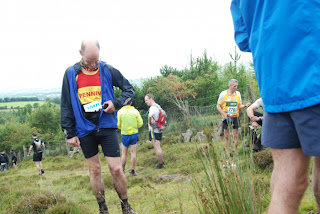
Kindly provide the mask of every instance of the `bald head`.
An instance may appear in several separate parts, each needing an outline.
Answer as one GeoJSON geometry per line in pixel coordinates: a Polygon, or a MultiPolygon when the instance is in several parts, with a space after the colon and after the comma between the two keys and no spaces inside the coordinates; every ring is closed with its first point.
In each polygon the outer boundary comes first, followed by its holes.
{"type": "Polygon", "coordinates": [[[81,48],[80,53],[82,57],[82,60],[85,65],[85,67],[94,69],[97,68],[99,62],[100,50],[100,46],[97,40],[84,40],[81,45],[81,48]]]}
{"type": "Polygon", "coordinates": [[[100,50],[100,46],[97,40],[83,40],[81,44],[81,51],[84,52],[87,46],[96,46],[97,49],[100,50]]]}

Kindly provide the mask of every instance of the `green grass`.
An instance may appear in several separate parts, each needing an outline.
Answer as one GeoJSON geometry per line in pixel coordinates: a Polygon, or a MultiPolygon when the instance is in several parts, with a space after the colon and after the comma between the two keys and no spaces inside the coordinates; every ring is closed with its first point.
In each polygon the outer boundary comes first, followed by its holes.
{"type": "MultiPolygon", "coordinates": [[[[73,210],[71,213],[97,213],[97,204],[91,189],[86,162],[81,154],[76,154],[72,159],[66,156],[46,157],[42,161],[45,171],[44,176],[39,176],[32,160],[27,161],[19,164],[17,170],[11,169],[2,173],[0,177],[0,213],[17,213],[17,206],[24,210],[22,213],[29,213],[31,207],[41,213],[58,213],[62,210],[69,210],[76,204],[77,210],[73,210]],[[32,202],[32,197],[39,198],[43,198],[44,205],[40,207],[32,202]],[[51,200],[51,198],[56,198],[60,200],[51,200]],[[28,204],[22,203],[27,200],[28,204]]],[[[189,166],[199,169],[200,162],[190,163],[190,159],[196,151],[194,145],[190,144],[180,145],[176,144],[163,146],[165,154],[166,165],[163,170],[155,170],[152,168],[156,165],[156,161],[154,149],[150,149],[151,143],[146,143],[138,147],[138,156],[136,169],[138,176],[133,177],[127,176],[129,199],[133,207],[140,213],[197,213],[197,209],[194,203],[195,199],[193,193],[190,176],[194,170],[189,166]],[[190,153],[193,148],[194,152],[190,153]]],[[[102,171],[106,192],[106,200],[111,213],[119,213],[120,205],[118,197],[111,182],[111,176],[107,167],[105,160],[101,154],[102,171]]]]}
{"type": "Polygon", "coordinates": [[[46,102],[44,101],[21,101],[17,102],[0,102],[0,107],[8,106],[7,107],[9,110],[12,106],[14,108],[19,107],[21,108],[27,105],[28,104],[30,104],[32,106],[36,103],[38,103],[40,106],[46,102]]]}
{"type": "MultiPolygon", "coordinates": [[[[268,167],[270,157],[263,153],[252,154],[249,148],[244,147],[245,138],[240,140],[237,156],[230,158],[225,152],[223,139],[212,142],[200,143],[178,143],[177,134],[183,131],[180,124],[171,122],[163,134],[162,148],[164,153],[165,167],[159,171],[152,168],[157,164],[156,155],[151,143],[146,140],[147,130],[141,130],[139,144],[138,142],[136,171],[138,175],[133,177],[126,174],[127,179],[129,200],[131,204],[138,213],[158,214],[211,213],[265,213],[270,199],[270,180],[272,169],[268,167]],[[237,165],[236,170],[225,169],[226,161],[237,165]],[[171,130],[168,127],[180,127],[181,131],[171,130]],[[268,160],[262,160],[264,156],[268,156],[268,160]],[[217,194],[223,190],[226,194],[217,194]],[[238,202],[243,206],[237,206],[238,202]]],[[[72,159],[67,156],[44,157],[42,164],[46,172],[43,176],[39,176],[34,163],[30,160],[18,164],[18,169],[0,172],[0,213],[52,213],[92,214],[97,213],[98,207],[90,185],[88,169],[86,162],[82,154],[75,154],[72,159]]],[[[111,181],[111,176],[104,158],[101,153],[102,173],[105,186],[105,194],[110,213],[120,213],[120,203],[111,181]]],[[[210,136],[210,129],[215,132],[218,119],[207,117],[206,121],[198,122],[199,118],[192,118],[190,122],[192,127],[199,131],[205,130],[206,134],[210,136]],[[201,127],[196,127],[197,123],[201,123],[201,127]]],[[[317,209],[310,183],[301,204],[299,213],[303,214],[317,209]]],[[[127,160],[127,171],[130,165],[130,153],[127,160]]]]}

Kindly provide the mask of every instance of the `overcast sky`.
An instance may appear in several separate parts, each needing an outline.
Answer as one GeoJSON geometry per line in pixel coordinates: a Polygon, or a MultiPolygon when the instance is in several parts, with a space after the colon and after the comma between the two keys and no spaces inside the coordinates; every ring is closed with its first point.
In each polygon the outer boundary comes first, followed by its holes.
{"type": "MultiPolygon", "coordinates": [[[[188,65],[191,52],[194,57],[202,56],[203,50],[207,50],[208,55],[222,64],[230,61],[229,53],[234,53],[235,43],[233,37],[233,26],[230,11],[230,0],[164,0],[160,1],[146,0],[120,0],[116,1],[102,0],[56,0],[52,1],[36,0],[0,0],[0,30],[1,45],[0,52],[1,68],[0,89],[35,88],[51,88],[61,87],[63,75],[67,67],[80,60],[79,48],[82,40],[88,38],[98,39],[101,47],[101,59],[121,71],[128,80],[160,75],[159,69],[166,64],[181,70],[188,65]]],[[[241,53],[243,62],[251,61],[251,53],[241,53]]]]}

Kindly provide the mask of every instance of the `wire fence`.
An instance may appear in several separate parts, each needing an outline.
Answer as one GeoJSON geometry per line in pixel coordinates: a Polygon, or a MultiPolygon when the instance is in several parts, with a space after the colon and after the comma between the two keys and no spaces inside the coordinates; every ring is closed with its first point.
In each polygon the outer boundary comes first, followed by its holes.
{"type": "MultiPolygon", "coordinates": [[[[212,105],[204,106],[188,106],[189,114],[190,121],[185,120],[186,118],[182,111],[177,108],[173,108],[166,110],[167,114],[167,120],[168,124],[177,122],[182,124],[191,122],[192,127],[196,127],[200,130],[208,129],[211,130],[211,135],[215,135],[216,133],[220,134],[221,124],[222,118],[216,107],[216,104],[212,105]]],[[[246,144],[250,142],[252,138],[249,127],[249,119],[246,112],[246,109],[241,109],[239,113],[239,124],[240,126],[238,130],[238,136],[239,140],[240,140],[246,144]]],[[[187,129],[189,125],[185,126],[181,125],[174,128],[183,128],[187,129]]],[[[230,134],[230,140],[233,141],[233,136],[234,135],[230,134]]],[[[181,129],[181,134],[187,130],[181,129]]],[[[213,137],[218,140],[217,136],[213,137]]]]}
{"type": "MultiPolygon", "coordinates": [[[[188,107],[188,111],[190,116],[201,116],[214,115],[218,115],[219,113],[217,109],[216,110],[216,105],[210,105],[206,106],[190,106],[188,107]]],[[[183,120],[185,118],[183,112],[179,109],[175,108],[171,108],[171,109],[166,110],[167,115],[167,119],[168,121],[172,120],[179,121],[183,120]]]]}

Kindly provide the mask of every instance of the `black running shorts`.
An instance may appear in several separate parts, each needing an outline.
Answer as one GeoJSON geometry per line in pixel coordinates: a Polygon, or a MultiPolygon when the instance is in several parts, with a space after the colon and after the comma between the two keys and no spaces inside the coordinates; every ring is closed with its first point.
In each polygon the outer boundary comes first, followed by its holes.
{"type": "Polygon", "coordinates": [[[36,162],[42,161],[42,152],[40,153],[34,153],[33,157],[33,161],[36,162]]]}
{"type": "Polygon", "coordinates": [[[239,118],[237,117],[233,117],[235,118],[231,118],[231,122],[229,122],[226,120],[223,121],[223,129],[228,129],[229,124],[231,126],[232,126],[233,129],[238,129],[240,127],[239,118]]]}
{"type": "Polygon", "coordinates": [[[120,149],[119,144],[118,135],[116,131],[118,129],[110,128],[100,128],[99,131],[95,131],[88,135],[79,139],[81,148],[86,159],[95,156],[99,151],[99,147],[98,149],[99,144],[101,145],[104,155],[104,156],[111,157],[120,157],[120,149]]]}
{"type": "Polygon", "coordinates": [[[160,141],[162,140],[162,133],[156,133],[152,131],[149,131],[149,139],[151,142],[153,138],[154,139],[160,141]]]}

